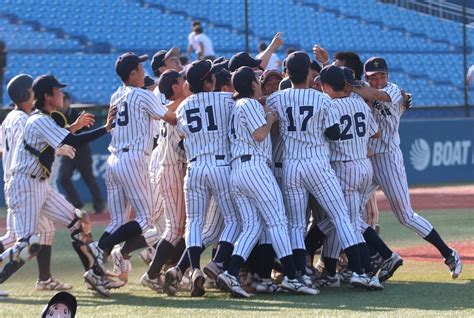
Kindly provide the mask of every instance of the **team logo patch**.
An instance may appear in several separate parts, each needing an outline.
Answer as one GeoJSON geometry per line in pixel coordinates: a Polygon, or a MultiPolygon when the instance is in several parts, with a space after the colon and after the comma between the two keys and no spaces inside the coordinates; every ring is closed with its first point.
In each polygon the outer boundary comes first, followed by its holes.
{"type": "Polygon", "coordinates": [[[410,161],[414,169],[418,171],[422,171],[426,169],[430,163],[431,155],[430,146],[426,140],[420,138],[415,140],[412,144],[409,153],[410,161]]]}

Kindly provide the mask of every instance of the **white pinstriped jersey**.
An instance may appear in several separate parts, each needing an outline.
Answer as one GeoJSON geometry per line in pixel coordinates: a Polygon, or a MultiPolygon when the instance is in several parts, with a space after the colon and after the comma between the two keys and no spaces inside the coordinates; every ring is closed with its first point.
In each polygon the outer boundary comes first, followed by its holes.
{"type": "MultiPolygon", "coordinates": [[[[60,146],[62,142],[70,132],[66,129],[59,126],[50,116],[40,112],[37,112],[29,117],[26,123],[21,143],[25,142],[34,149],[41,151],[45,149],[48,145],[56,149],[60,146]]],[[[12,167],[12,174],[21,173],[31,175],[38,177],[43,177],[44,173],[37,157],[26,150],[24,144],[19,144],[16,148],[14,152],[12,167]]]]}
{"type": "Polygon", "coordinates": [[[280,133],[284,141],[284,159],[298,159],[328,156],[328,148],[324,133],[325,129],[339,122],[331,110],[331,103],[328,97],[316,90],[310,88],[306,89],[297,89],[289,88],[282,91],[277,92],[271,95],[269,99],[269,106],[277,110],[280,117],[280,133]]]}
{"type": "MultiPolygon", "coordinates": [[[[271,139],[272,141],[272,158],[274,163],[282,163],[283,161],[284,144],[283,140],[279,131],[276,133],[272,133],[271,139]]],[[[268,96],[266,99],[266,103],[271,109],[277,111],[269,105],[268,96]]]]}
{"type": "Polygon", "coordinates": [[[116,116],[114,128],[111,133],[112,139],[108,149],[111,153],[127,148],[131,150],[150,154],[152,149],[153,136],[153,117],[162,117],[166,114],[166,110],[154,94],[150,91],[139,88],[126,86],[122,86],[111,97],[111,105],[117,105],[118,109],[116,116]]]}
{"type": "Polygon", "coordinates": [[[230,115],[235,102],[232,98],[232,94],[223,92],[201,92],[190,96],[180,104],[176,112],[178,121],[177,127],[180,134],[184,135],[184,146],[188,161],[202,155],[223,155],[228,156],[230,153],[230,148],[229,141],[227,137],[230,115]]]}
{"type": "Polygon", "coordinates": [[[232,158],[234,159],[244,155],[254,155],[264,157],[270,162],[272,158],[271,138],[268,136],[261,142],[257,142],[252,135],[257,129],[263,126],[267,123],[263,107],[257,100],[248,98],[243,98],[236,101],[231,117],[231,126],[229,132],[229,138],[231,142],[231,148],[232,158]]]}
{"type": "Polygon", "coordinates": [[[11,175],[11,171],[13,160],[14,152],[17,146],[22,143],[22,138],[24,131],[25,126],[29,116],[27,113],[19,109],[14,109],[8,114],[2,124],[1,130],[2,140],[2,156],[4,176],[4,181],[5,183],[10,179],[11,175]]]}
{"type": "MultiPolygon", "coordinates": [[[[156,96],[163,106],[168,104],[169,102],[168,98],[167,100],[165,96],[165,95],[160,92],[158,86],[153,90],[153,94],[156,96]]],[[[154,121],[153,126],[154,126],[153,135],[154,138],[158,138],[159,139],[160,137],[161,121],[154,121]]]]}
{"type": "Polygon", "coordinates": [[[181,138],[177,130],[176,126],[171,125],[162,120],[160,122],[160,135],[158,141],[157,147],[159,148],[158,160],[161,165],[169,165],[181,163],[186,163],[186,156],[184,151],[179,145],[181,138]]]}
{"type": "Polygon", "coordinates": [[[375,154],[388,152],[397,149],[400,144],[399,128],[400,118],[404,111],[402,106],[403,102],[403,98],[400,90],[398,86],[389,82],[383,89],[391,98],[391,102],[374,101],[373,106],[373,114],[378,125],[381,131],[381,135],[380,138],[370,140],[369,145],[370,148],[375,154]]]}
{"type": "Polygon", "coordinates": [[[341,134],[340,140],[329,142],[330,154],[330,161],[350,161],[360,159],[367,158],[367,153],[369,138],[378,132],[378,126],[374,119],[371,111],[367,104],[362,100],[358,98],[348,97],[343,98],[337,98],[332,100],[332,109],[339,121],[341,134]]]}

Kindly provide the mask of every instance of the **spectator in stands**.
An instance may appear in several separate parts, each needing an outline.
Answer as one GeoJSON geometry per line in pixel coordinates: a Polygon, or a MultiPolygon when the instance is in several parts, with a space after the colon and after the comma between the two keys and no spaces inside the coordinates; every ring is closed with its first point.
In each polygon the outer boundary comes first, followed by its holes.
{"type": "Polygon", "coordinates": [[[470,66],[467,73],[466,79],[469,86],[471,85],[474,79],[474,64],[470,66]]]}
{"type": "Polygon", "coordinates": [[[198,26],[201,26],[201,22],[199,20],[195,20],[192,22],[191,31],[188,35],[188,46],[187,53],[189,57],[193,51],[197,52],[199,49],[199,47],[195,40],[195,35],[194,28],[198,26]]]}
{"type": "Polygon", "coordinates": [[[194,27],[193,30],[195,34],[194,39],[196,43],[197,48],[196,53],[198,57],[198,59],[205,59],[214,60],[215,58],[215,54],[212,41],[207,35],[203,33],[204,31],[201,25],[194,27]]]}
{"type": "MultiPolygon", "coordinates": [[[[61,157],[61,161],[59,171],[59,181],[65,192],[66,197],[77,209],[82,209],[84,205],[81,200],[71,180],[74,170],[78,170],[82,178],[88,187],[93,199],[93,207],[96,214],[103,213],[106,209],[106,205],[101,195],[101,192],[93,174],[92,165],[92,157],[91,150],[88,144],[84,144],[77,148],[75,158],[71,159],[65,156],[61,157]]],[[[70,107],[71,103],[71,96],[66,92],[64,92],[64,106],[62,110],[66,117],[68,123],[73,123],[80,114],[78,111],[70,107]]]]}
{"type": "MultiPolygon", "coordinates": [[[[273,53],[270,58],[269,62],[266,67],[265,70],[269,70],[273,69],[280,70],[280,67],[282,63],[281,60],[276,53],[273,53]]],[[[264,52],[267,48],[267,44],[262,42],[261,44],[260,42],[258,49],[259,49],[259,53],[257,54],[256,59],[261,59],[262,55],[263,57],[264,52]]]]}

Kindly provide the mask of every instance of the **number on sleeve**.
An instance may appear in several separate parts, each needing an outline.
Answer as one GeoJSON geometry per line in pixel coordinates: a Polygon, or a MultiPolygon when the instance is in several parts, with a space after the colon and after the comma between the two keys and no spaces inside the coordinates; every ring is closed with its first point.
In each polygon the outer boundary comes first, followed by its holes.
{"type": "Polygon", "coordinates": [[[125,126],[128,124],[129,120],[128,107],[128,103],[125,101],[123,101],[120,105],[119,107],[117,124],[120,126],[125,126]]]}

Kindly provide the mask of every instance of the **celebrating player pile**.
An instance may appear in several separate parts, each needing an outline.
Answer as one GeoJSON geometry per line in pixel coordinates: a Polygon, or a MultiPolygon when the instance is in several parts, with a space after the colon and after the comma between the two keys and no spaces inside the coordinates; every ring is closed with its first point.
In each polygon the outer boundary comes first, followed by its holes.
{"type": "Polygon", "coordinates": [[[390,278],[403,263],[403,259],[388,247],[375,230],[377,211],[373,195],[378,186],[384,191],[398,220],[438,248],[454,279],[463,271],[459,253],[447,246],[430,223],[411,209],[398,131],[400,117],[411,104],[411,97],[388,80],[388,65],[382,57],[372,57],[363,66],[358,55],[352,52],[336,52],[336,61],[329,66],[327,52],[319,46],[314,46],[315,60],[302,51],[293,52],[284,61],[284,72],[269,70],[262,73],[274,52],[283,44],[282,33],[278,33],[258,60],[241,51],[228,59],[194,61],[183,69],[177,47],[156,52],[151,64],[157,82],[146,84],[143,64],[148,57],[126,52],[117,59],[115,69],[123,84],[112,96],[106,126],[89,132],[75,135],[77,129],[93,124],[92,115],[85,114],[69,127],[56,113],[62,106],[62,84],[51,75],[41,76],[34,81],[27,75],[18,75],[8,84],[8,93],[16,105],[2,125],[5,190],[8,208],[8,230],[0,245],[0,282],[4,282],[29,259],[37,255],[40,269],[38,289],[66,289],[72,287],[52,278],[48,269],[55,221],[70,228],[73,245],[86,270],[84,277],[88,286],[106,297],[110,295],[109,289],[124,286],[131,270],[130,253],[141,248],[140,256],[150,266],[140,281],[155,292],[174,295],[182,288],[189,289],[192,297],[204,296],[206,288],[219,288],[236,297],[249,297],[254,293],[290,292],[316,296],[323,287],[339,287],[343,282],[368,290],[384,290],[382,283],[390,278]],[[98,138],[111,130],[112,135],[106,172],[106,183],[111,221],[98,241],[93,243],[90,233],[90,222],[85,212],[76,209],[46,183],[55,152],[74,157],[74,147],[98,138]],[[201,269],[200,255],[209,246],[213,247],[212,260],[201,269]],[[110,254],[119,281],[110,280],[105,265],[110,254]],[[322,247],[317,270],[313,265],[314,252],[322,247]],[[360,81],[363,71],[366,82],[360,81]]]}

